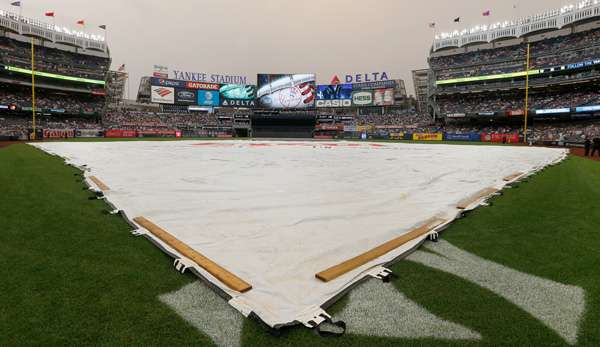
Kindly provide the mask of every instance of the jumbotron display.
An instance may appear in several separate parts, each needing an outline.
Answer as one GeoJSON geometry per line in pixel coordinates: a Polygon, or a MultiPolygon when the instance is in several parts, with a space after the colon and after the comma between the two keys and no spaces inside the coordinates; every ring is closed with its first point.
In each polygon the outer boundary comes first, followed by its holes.
{"type": "Polygon", "coordinates": [[[259,107],[275,109],[305,109],[314,107],[316,94],[316,78],[315,74],[259,74],[257,77],[257,102],[259,107]]]}
{"type": "Polygon", "coordinates": [[[352,98],[353,88],[352,84],[339,84],[335,85],[317,85],[316,103],[316,107],[352,107],[352,98]]]}

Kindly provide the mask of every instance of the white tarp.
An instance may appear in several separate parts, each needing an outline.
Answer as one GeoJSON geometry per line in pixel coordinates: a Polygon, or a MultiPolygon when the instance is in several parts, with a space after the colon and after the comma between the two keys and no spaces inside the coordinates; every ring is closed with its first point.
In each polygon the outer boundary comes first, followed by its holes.
{"type": "Polygon", "coordinates": [[[305,323],[320,312],[320,306],[369,273],[406,252],[423,240],[418,239],[331,282],[324,283],[315,278],[315,274],[397,237],[435,216],[453,220],[457,215],[456,205],[459,201],[487,187],[503,188],[503,178],[517,172],[531,173],[565,157],[566,150],[521,147],[353,143],[214,141],[168,142],[41,143],[34,146],[65,158],[70,163],[78,166],[87,165],[86,176],[95,175],[111,188],[106,198],[130,217],[144,216],[253,286],[251,291],[241,294],[231,290],[203,270],[196,269],[206,278],[232,297],[230,304],[246,315],[253,312],[271,327],[298,322],[305,323]]]}

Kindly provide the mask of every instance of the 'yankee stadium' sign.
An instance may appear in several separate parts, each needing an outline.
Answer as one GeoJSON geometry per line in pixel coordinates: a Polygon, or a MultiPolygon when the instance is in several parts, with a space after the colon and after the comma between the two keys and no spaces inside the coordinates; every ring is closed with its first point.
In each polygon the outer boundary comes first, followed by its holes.
{"type": "Polygon", "coordinates": [[[247,84],[247,77],[243,76],[229,75],[212,74],[181,71],[177,70],[173,70],[173,78],[177,80],[189,81],[200,82],[217,83],[222,84],[247,84]]]}

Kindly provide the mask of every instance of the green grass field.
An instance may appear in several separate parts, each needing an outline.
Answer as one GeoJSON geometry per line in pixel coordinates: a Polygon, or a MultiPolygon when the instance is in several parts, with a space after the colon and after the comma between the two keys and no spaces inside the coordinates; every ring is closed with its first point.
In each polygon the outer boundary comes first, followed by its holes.
{"type": "MultiPolygon", "coordinates": [[[[76,171],[58,159],[21,143],[0,150],[0,346],[46,346],[69,345],[142,346],[188,345],[213,346],[210,338],[189,324],[156,297],[174,291],[197,279],[191,274],[182,275],[173,269],[172,260],[149,242],[129,235],[130,228],[120,217],[102,214],[106,206],[101,200],[87,200],[92,194],[84,189],[76,171]]],[[[548,169],[493,200],[493,206],[479,209],[456,222],[442,235],[443,239],[473,254],[520,271],[584,289],[586,293],[586,306],[578,341],[580,346],[600,346],[600,163],[572,157],[559,165],[548,169]]],[[[269,336],[255,321],[243,321],[242,346],[446,346],[483,345],[555,346],[568,345],[555,332],[527,313],[494,293],[458,277],[409,261],[403,261],[392,267],[397,276],[393,285],[412,300],[436,315],[479,332],[482,340],[468,342],[433,339],[408,339],[378,338],[348,334],[338,339],[324,339],[301,327],[285,330],[280,338],[269,336]]],[[[348,301],[343,299],[329,311],[338,313],[348,301]]]]}

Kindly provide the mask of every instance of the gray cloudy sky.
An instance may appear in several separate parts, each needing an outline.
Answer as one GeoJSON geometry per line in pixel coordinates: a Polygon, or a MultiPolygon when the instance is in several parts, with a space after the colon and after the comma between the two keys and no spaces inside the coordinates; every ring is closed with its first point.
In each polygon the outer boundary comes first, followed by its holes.
{"type": "MultiPolygon", "coordinates": [[[[449,31],[537,13],[571,3],[566,0],[418,0],[414,1],[394,0],[211,0],[23,0],[23,15],[43,19],[45,10],[56,11],[56,24],[76,28],[75,22],[79,19],[86,19],[88,31],[95,32],[98,25],[105,24],[110,28],[107,33],[114,69],[124,62],[130,75],[131,98],[135,96],[140,77],[151,73],[154,64],[161,64],[173,69],[198,72],[245,75],[253,83],[257,72],[316,72],[320,83],[327,83],[336,74],[384,71],[407,82],[408,93],[413,94],[411,70],[426,67],[426,58],[432,42],[433,32],[428,27],[428,22],[436,22],[439,31],[449,31]],[[492,17],[483,17],[482,12],[488,9],[492,11],[492,17]],[[459,15],[461,19],[460,25],[452,22],[459,15]]],[[[5,10],[15,10],[9,5],[13,0],[0,0],[0,7],[5,10]]]]}

